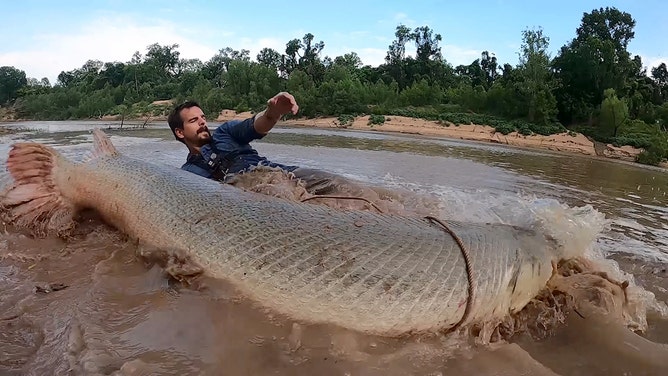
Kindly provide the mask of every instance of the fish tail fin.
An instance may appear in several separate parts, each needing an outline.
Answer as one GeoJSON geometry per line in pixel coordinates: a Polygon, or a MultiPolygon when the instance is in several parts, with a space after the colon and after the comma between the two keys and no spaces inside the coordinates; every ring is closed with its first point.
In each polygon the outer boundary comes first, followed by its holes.
{"type": "Polygon", "coordinates": [[[74,226],[75,206],[61,192],[57,182],[73,167],[71,162],[67,161],[53,148],[37,143],[17,143],[12,146],[6,162],[6,167],[13,180],[6,189],[0,192],[0,215],[5,222],[20,228],[25,228],[33,231],[35,235],[40,236],[54,232],[61,236],[66,235],[74,226]]]}

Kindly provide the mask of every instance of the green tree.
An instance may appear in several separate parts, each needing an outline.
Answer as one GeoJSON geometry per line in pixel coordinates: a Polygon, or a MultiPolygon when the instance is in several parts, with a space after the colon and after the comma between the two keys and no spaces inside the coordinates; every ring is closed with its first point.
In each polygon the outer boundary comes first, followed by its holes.
{"type": "Polygon", "coordinates": [[[660,96],[663,101],[668,101],[668,70],[665,63],[661,63],[656,67],[652,68],[651,72],[651,76],[657,85],[660,91],[660,96]]]}
{"type": "Polygon", "coordinates": [[[357,79],[353,77],[349,71],[342,69],[343,76],[336,79],[330,79],[325,81],[319,88],[316,95],[318,104],[318,112],[323,115],[357,114],[365,111],[366,107],[363,101],[363,93],[364,89],[361,83],[357,79]]]}
{"type": "Polygon", "coordinates": [[[497,58],[492,54],[487,51],[483,51],[480,62],[480,66],[485,75],[485,88],[489,89],[498,78],[499,76],[498,71],[498,67],[497,58]]]}
{"type": "Polygon", "coordinates": [[[577,30],[576,37],[567,45],[563,47],[553,63],[555,70],[562,85],[556,92],[557,99],[559,104],[559,116],[562,121],[569,123],[592,119],[596,108],[603,98],[604,89],[611,88],[621,95],[626,93],[628,79],[633,76],[633,67],[630,55],[627,50],[628,43],[634,36],[635,21],[629,14],[610,7],[597,9],[583,15],[581,23],[577,30]]]}
{"type": "Polygon", "coordinates": [[[25,72],[12,66],[2,66],[0,69],[0,105],[3,105],[17,98],[17,93],[28,84],[25,72]]]}
{"type": "Polygon", "coordinates": [[[99,74],[99,79],[113,87],[117,87],[126,83],[126,65],[123,63],[105,63],[102,69],[99,74]]]}
{"type": "Polygon", "coordinates": [[[249,51],[244,49],[239,51],[228,47],[222,49],[207,62],[203,65],[202,72],[204,77],[212,82],[217,87],[224,88],[226,84],[224,77],[226,72],[228,72],[233,61],[250,62],[249,51]]]}
{"type": "Polygon", "coordinates": [[[316,83],[321,82],[324,76],[325,68],[321,60],[320,55],[325,45],[323,41],[321,41],[314,43],[314,35],[308,32],[303,38],[300,46],[303,51],[302,55],[299,59],[298,68],[308,74],[316,83]]]}
{"type": "Polygon", "coordinates": [[[430,85],[426,79],[422,79],[401,92],[400,97],[401,104],[415,106],[423,106],[439,104],[441,102],[443,94],[441,88],[436,85],[430,85]]]}
{"type": "Polygon", "coordinates": [[[406,48],[406,44],[411,38],[411,30],[406,25],[401,24],[396,27],[395,34],[395,39],[388,48],[388,51],[385,60],[388,65],[393,65],[398,64],[405,59],[406,48]]]}
{"type": "Polygon", "coordinates": [[[325,46],[324,41],[314,42],[314,35],[308,32],[301,40],[297,39],[290,40],[286,45],[285,56],[284,54],[281,70],[284,76],[290,76],[293,71],[298,69],[310,76],[315,83],[321,83],[324,77],[325,67],[320,55],[325,46]]]}
{"type": "Polygon", "coordinates": [[[625,90],[625,98],[629,107],[629,117],[633,119],[638,119],[650,123],[656,123],[656,107],[663,102],[660,85],[647,74],[647,69],[643,66],[641,56],[635,56],[632,62],[632,70],[633,74],[629,77],[625,90]]]}
{"type": "Polygon", "coordinates": [[[179,57],[178,44],[163,46],[157,43],[155,43],[147,47],[147,52],[145,57],[144,64],[152,69],[154,73],[158,78],[165,79],[176,75],[179,64],[179,57]]]}
{"type": "Polygon", "coordinates": [[[480,86],[484,88],[488,88],[487,84],[488,84],[486,73],[480,63],[480,59],[475,59],[471,64],[467,65],[460,65],[455,68],[455,72],[473,87],[480,86]]]}
{"type": "Polygon", "coordinates": [[[518,69],[519,80],[517,90],[526,99],[527,109],[526,117],[529,122],[540,124],[548,124],[554,122],[557,112],[557,103],[552,91],[556,88],[557,84],[552,75],[550,68],[550,57],[547,52],[549,45],[549,38],[543,35],[543,29],[539,28],[534,30],[527,29],[522,32],[523,38],[523,42],[520,51],[520,62],[518,69]]]}
{"type": "Polygon", "coordinates": [[[629,120],[628,115],[628,108],[625,102],[617,97],[614,89],[605,89],[605,98],[601,104],[600,113],[600,124],[603,134],[610,137],[617,137],[618,131],[623,124],[629,120]]]}
{"type": "Polygon", "coordinates": [[[203,62],[196,58],[192,59],[180,59],[177,66],[176,71],[176,75],[177,77],[187,73],[197,73],[201,70],[203,66],[203,62]]]}
{"type": "Polygon", "coordinates": [[[49,93],[51,86],[48,78],[45,77],[40,80],[33,78],[28,78],[27,84],[19,89],[17,93],[17,97],[23,97],[33,95],[37,95],[49,93]]]}
{"type": "Polygon", "coordinates": [[[362,62],[359,56],[356,52],[351,52],[341,56],[337,56],[333,61],[333,65],[343,67],[349,71],[349,72],[354,73],[362,66],[362,62]]]}
{"type": "Polygon", "coordinates": [[[431,60],[436,61],[441,61],[442,59],[441,49],[438,44],[442,41],[442,36],[439,34],[434,34],[432,30],[427,26],[416,27],[410,36],[414,41],[416,45],[416,60],[424,63],[431,60]]]}
{"type": "Polygon", "coordinates": [[[318,107],[317,95],[318,89],[311,77],[301,70],[295,70],[290,75],[286,83],[286,89],[297,98],[299,98],[300,104],[300,113],[305,116],[314,116],[323,113],[322,109],[318,107]]]}
{"type": "Polygon", "coordinates": [[[257,55],[256,59],[259,63],[278,71],[283,64],[283,56],[277,51],[273,49],[269,48],[263,48],[257,55]]]}
{"type": "Polygon", "coordinates": [[[664,132],[668,132],[668,102],[665,102],[661,105],[656,107],[655,109],[656,119],[657,123],[663,131],[664,132]]]}
{"type": "Polygon", "coordinates": [[[383,67],[390,79],[393,80],[399,84],[401,90],[409,84],[406,75],[406,45],[411,39],[411,30],[406,25],[401,24],[396,27],[395,34],[395,39],[388,48],[388,51],[385,58],[385,66],[383,67]]]}

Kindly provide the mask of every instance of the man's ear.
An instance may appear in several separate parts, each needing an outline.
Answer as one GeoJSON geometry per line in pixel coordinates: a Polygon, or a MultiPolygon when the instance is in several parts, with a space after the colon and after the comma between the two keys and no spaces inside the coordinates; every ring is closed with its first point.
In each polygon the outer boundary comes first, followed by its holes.
{"type": "Polygon", "coordinates": [[[183,128],[175,128],[175,132],[176,136],[180,139],[184,139],[184,137],[185,137],[183,128]]]}

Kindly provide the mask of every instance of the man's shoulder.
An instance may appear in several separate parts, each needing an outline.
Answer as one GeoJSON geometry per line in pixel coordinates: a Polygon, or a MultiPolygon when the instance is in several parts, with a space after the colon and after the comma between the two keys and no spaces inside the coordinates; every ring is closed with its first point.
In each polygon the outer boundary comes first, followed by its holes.
{"type": "Polygon", "coordinates": [[[220,123],[220,124],[217,128],[217,129],[224,130],[228,130],[235,127],[244,122],[248,123],[248,119],[233,119],[220,123]]]}
{"type": "Polygon", "coordinates": [[[212,175],[206,163],[206,162],[201,154],[189,154],[186,161],[181,167],[181,169],[205,177],[210,178],[212,175]]]}
{"type": "Polygon", "coordinates": [[[212,133],[212,135],[217,147],[219,147],[221,142],[226,143],[230,142],[235,143],[245,144],[257,139],[261,139],[265,136],[257,132],[254,126],[254,117],[250,117],[246,119],[235,119],[227,121],[219,125],[212,133]]]}
{"type": "Polygon", "coordinates": [[[224,138],[233,137],[234,134],[238,133],[239,127],[243,127],[242,122],[244,121],[237,119],[221,122],[212,132],[212,136],[215,136],[218,141],[221,137],[224,138]]]}

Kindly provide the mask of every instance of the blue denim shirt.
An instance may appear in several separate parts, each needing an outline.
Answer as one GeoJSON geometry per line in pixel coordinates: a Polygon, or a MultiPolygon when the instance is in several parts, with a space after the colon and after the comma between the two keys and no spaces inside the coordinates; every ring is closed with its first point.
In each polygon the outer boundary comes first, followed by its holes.
{"type": "Polygon", "coordinates": [[[265,137],[254,129],[254,124],[255,116],[242,121],[240,120],[234,120],[223,123],[211,133],[211,142],[201,147],[199,154],[189,154],[186,163],[180,168],[207,178],[215,179],[213,170],[207,163],[213,153],[230,158],[230,162],[226,171],[225,178],[234,174],[248,171],[253,167],[260,165],[281,168],[287,171],[293,171],[298,166],[288,166],[271,162],[267,158],[260,156],[254,148],[248,144],[252,141],[265,137]]]}

